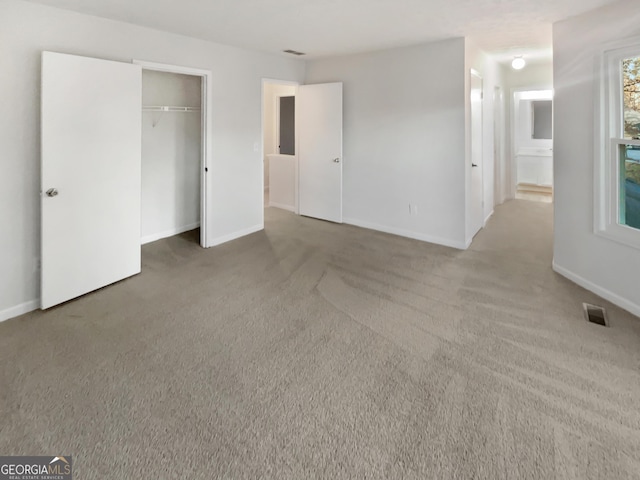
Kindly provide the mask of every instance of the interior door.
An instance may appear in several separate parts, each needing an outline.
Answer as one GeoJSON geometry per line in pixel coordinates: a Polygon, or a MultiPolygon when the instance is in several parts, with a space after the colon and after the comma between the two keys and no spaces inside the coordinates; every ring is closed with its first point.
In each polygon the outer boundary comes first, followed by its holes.
{"type": "Polygon", "coordinates": [[[300,86],[296,96],[296,113],[298,137],[299,181],[299,214],[333,222],[342,223],[342,126],[343,122],[342,109],[342,83],[321,84],[300,86]]]}
{"type": "Polygon", "coordinates": [[[41,165],[42,249],[41,296],[43,310],[140,272],[141,116],[141,66],[49,52],[43,52],[42,59],[41,165]]]}
{"type": "Polygon", "coordinates": [[[483,116],[483,94],[482,79],[476,72],[472,71],[471,76],[471,155],[472,159],[471,176],[471,197],[470,220],[470,233],[469,237],[473,237],[483,226],[484,220],[483,169],[483,134],[482,130],[483,116]]]}

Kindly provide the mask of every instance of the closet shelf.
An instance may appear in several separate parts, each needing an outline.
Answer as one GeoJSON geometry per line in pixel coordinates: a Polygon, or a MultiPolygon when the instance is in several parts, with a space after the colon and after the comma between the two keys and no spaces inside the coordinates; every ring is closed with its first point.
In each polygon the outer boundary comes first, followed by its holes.
{"type": "Polygon", "coordinates": [[[202,109],[199,107],[175,106],[143,106],[142,109],[143,111],[154,112],[198,112],[202,109]]]}

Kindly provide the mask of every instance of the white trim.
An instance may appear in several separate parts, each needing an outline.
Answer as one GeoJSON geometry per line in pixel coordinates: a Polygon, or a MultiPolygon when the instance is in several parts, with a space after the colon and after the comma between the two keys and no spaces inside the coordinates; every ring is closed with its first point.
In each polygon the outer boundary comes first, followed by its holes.
{"type": "Polygon", "coordinates": [[[40,299],[35,299],[0,311],[0,322],[2,322],[19,316],[30,312],[39,309],[41,304],[40,299]]]}
{"type": "Polygon", "coordinates": [[[555,272],[565,277],[580,286],[590,291],[614,304],[623,309],[635,315],[640,317],[640,305],[633,302],[610,291],[582,277],[559,265],[553,260],[552,267],[555,272]]]}
{"type": "Polygon", "coordinates": [[[466,239],[465,242],[465,250],[469,248],[471,245],[473,241],[473,240],[479,231],[476,234],[471,237],[466,239]]]}
{"type": "Polygon", "coordinates": [[[487,216],[484,220],[483,228],[486,227],[487,224],[489,220],[493,215],[494,214],[494,210],[492,210],[487,216]]]}
{"type": "Polygon", "coordinates": [[[249,228],[226,235],[219,237],[213,239],[210,246],[215,246],[220,245],[227,242],[255,233],[264,229],[264,225],[260,224],[249,228]]]}
{"type": "Polygon", "coordinates": [[[213,75],[211,70],[145,61],[133,59],[132,63],[141,66],[143,70],[149,70],[196,76],[201,77],[201,141],[202,145],[201,152],[201,182],[200,223],[201,227],[200,236],[200,245],[205,248],[212,246],[208,241],[208,223],[207,219],[208,201],[208,175],[211,171],[213,164],[213,130],[211,126],[213,119],[213,75]]]}
{"type": "Polygon", "coordinates": [[[270,202],[268,206],[271,207],[273,207],[285,210],[295,213],[295,206],[294,206],[283,204],[278,203],[270,202]]]}
{"type": "Polygon", "coordinates": [[[153,62],[135,59],[133,59],[132,64],[140,65],[142,69],[181,74],[197,76],[203,76],[212,74],[210,70],[196,68],[177,65],[153,62]]]}
{"type": "Polygon", "coordinates": [[[185,232],[192,230],[196,228],[200,227],[200,221],[192,224],[167,230],[157,233],[145,236],[141,238],[141,243],[142,245],[156,241],[165,238],[169,237],[185,232]]]}
{"type": "Polygon", "coordinates": [[[422,234],[407,230],[382,225],[351,218],[343,218],[343,223],[359,227],[382,232],[422,241],[445,246],[462,250],[466,250],[471,242],[462,242],[429,235],[422,234]]]}

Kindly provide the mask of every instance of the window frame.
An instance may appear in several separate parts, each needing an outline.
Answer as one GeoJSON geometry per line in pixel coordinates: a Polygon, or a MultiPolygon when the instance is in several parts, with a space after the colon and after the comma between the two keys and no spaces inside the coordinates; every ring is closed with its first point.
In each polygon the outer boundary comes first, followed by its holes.
{"type": "Polygon", "coordinates": [[[624,139],[624,115],[622,76],[622,60],[640,56],[640,36],[627,41],[606,47],[600,53],[598,65],[599,69],[599,93],[596,97],[597,101],[595,118],[597,123],[595,131],[594,212],[594,230],[597,235],[640,250],[640,230],[620,223],[620,200],[621,196],[620,183],[621,174],[619,153],[621,145],[633,145],[640,146],[640,140],[624,139]]]}

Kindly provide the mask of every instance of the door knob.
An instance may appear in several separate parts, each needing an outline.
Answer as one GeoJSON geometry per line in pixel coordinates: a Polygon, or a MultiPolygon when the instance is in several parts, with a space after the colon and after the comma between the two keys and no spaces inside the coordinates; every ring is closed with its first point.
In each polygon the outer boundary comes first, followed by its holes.
{"type": "Polygon", "coordinates": [[[58,195],[58,190],[54,188],[51,188],[46,191],[46,195],[50,197],[54,197],[58,195]]]}
{"type": "Polygon", "coordinates": [[[338,163],[340,163],[340,159],[339,158],[335,158],[334,160],[333,158],[333,162],[338,163]]]}

